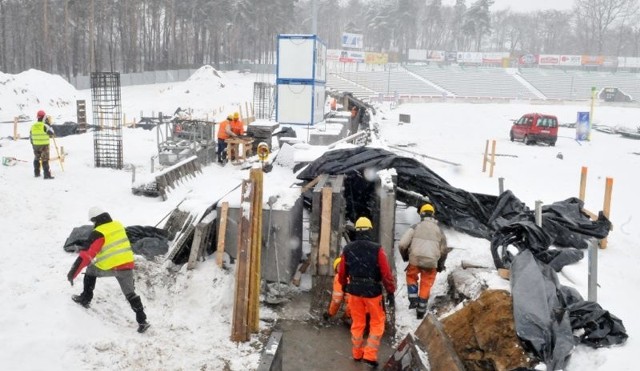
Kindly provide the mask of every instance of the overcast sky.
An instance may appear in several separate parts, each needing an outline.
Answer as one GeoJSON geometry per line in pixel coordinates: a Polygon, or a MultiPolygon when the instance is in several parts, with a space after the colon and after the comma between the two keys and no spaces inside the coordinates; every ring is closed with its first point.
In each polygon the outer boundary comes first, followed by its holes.
{"type": "MultiPolygon", "coordinates": [[[[552,9],[563,10],[567,10],[571,8],[575,0],[538,0],[534,1],[528,0],[495,0],[494,4],[491,8],[492,11],[501,10],[507,8],[511,8],[511,10],[519,12],[527,12],[531,11],[552,9]]],[[[455,0],[445,0],[442,5],[455,5],[455,0]]],[[[469,6],[475,2],[475,0],[467,0],[467,6],[469,6]]]]}

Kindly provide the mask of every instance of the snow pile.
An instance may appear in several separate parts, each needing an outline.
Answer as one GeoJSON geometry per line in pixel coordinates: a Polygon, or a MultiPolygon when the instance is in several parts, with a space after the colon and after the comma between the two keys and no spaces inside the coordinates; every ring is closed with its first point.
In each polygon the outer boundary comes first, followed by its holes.
{"type": "Polygon", "coordinates": [[[44,110],[55,118],[60,117],[61,113],[69,114],[76,111],[76,89],[59,75],[53,75],[37,70],[32,69],[15,75],[0,73],[0,107],[0,121],[11,121],[14,117],[24,115],[28,119],[35,118],[37,110],[44,110]]]}

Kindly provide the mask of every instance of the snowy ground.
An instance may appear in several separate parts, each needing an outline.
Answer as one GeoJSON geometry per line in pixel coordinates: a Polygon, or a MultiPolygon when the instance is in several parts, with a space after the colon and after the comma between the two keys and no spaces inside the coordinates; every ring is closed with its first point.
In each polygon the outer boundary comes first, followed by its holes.
{"type": "MultiPolygon", "coordinates": [[[[49,181],[33,177],[31,148],[27,140],[12,141],[13,124],[0,123],[0,156],[20,159],[14,166],[0,166],[0,204],[3,210],[0,246],[6,247],[0,265],[0,338],[3,345],[0,360],[3,370],[131,369],[142,370],[248,370],[257,367],[259,355],[257,336],[244,345],[229,341],[234,280],[233,273],[218,269],[210,259],[192,271],[169,272],[164,261],[137,260],[136,284],[153,327],[145,335],[136,334],[134,316],[113,279],[98,279],[93,306],[88,311],[68,299],[81,290],[81,279],[71,288],[65,277],[76,256],[61,249],[72,228],[86,224],[88,207],[99,204],[126,225],[156,225],[186,196],[183,206],[209,204],[249,174],[234,167],[207,166],[202,175],[171,192],[167,201],[132,195],[130,170],[113,170],[93,167],[93,138],[91,133],[60,138],[56,142],[68,153],[63,172],[58,162],[51,164],[56,179],[49,181]]],[[[589,167],[585,208],[595,211],[602,209],[605,177],[614,177],[611,217],[614,226],[607,249],[599,251],[599,304],[623,320],[630,338],[624,346],[595,350],[581,346],[576,348],[567,370],[634,370],[639,326],[632,294],[640,284],[640,276],[636,271],[640,258],[640,218],[634,218],[640,205],[636,196],[640,158],[640,142],[594,131],[590,142],[576,143],[574,129],[561,128],[556,147],[528,146],[507,140],[511,121],[527,111],[556,114],[562,122],[574,122],[577,111],[590,111],[588,106],[536,106],[515,104],[447,104],[403,105],[394,110],[381,109],[374,119],[380,121],[382,137],[388,144],[461,164],[457,166],[417,157],[453,185],[471,192],[498,194],[498,177],[505,178],[505,186],[532,208],[536,200],[550,203],[578,195],[581,166],[589,167]],[[486,139],[496,139],[498,155],[493,179],[481,171],[486,139]],[[398,113],[411,114],[411,124],[397,125],[398,113]]],[[[160,112],[173,113],[177,107],[191,107],[196,115],[223,117],[251,98],[254,75],[229,74],[220,77],[205,68],[204,77],[177,84],[128,87],[122,89],[123,112],[130,118],[160,112]]],[[[88,91],[73,92],[59,77],[37,75],[50,92],[63,92],[63,96],[24,102],[4,84],[1,90],[0,122],[9,121],[19,113],[32,117],[41,107],[61,122],[75,119],[75,105],[45,103],[91,99],[88,91]]],[[[124,159],[128,169],[135,165],[139,173],[149,172],[149,158],[157,153],[155,131],[124,128],[124,159]]],[[[450,245],[457,247],[446,264],[453,269],[463,258],[491,266],[489,242],[446,229],[450,245]]],[[[635,127],[640,109],[596,106],[594,115],[599,123],[635,127]]],[[[399,337],[416,328],[418,322],[403,304],[407,302],[403,275],[398,276],[397,310],[399,337]]],[[[575,287],[587,297],[587,260],[565,268],[560,276],[562,283],[575,287]]],[[[265,191],[288,188],[294,180],[291,170],[277,167],[265,177],[265,191]]],[[[492,287],[508,288],[508,283],[489,273],[485,279],[492,287]]],[[[445,275],[439,275],[433,295],[444,292],[445,275]]],[[[16,85],[24,76],[0,75],[16,85]]],[[[20,135],[27,137],[30,122],[19,125],[20,135]]],[[[410,208],[399,217],[409,221],[416,216],[410,208]]],[[[275,314],[263,307],[261,317],[272,318],[275,314]]],[[[399,261],[397,268],[401,273],[405,266],[399,261]]]]}

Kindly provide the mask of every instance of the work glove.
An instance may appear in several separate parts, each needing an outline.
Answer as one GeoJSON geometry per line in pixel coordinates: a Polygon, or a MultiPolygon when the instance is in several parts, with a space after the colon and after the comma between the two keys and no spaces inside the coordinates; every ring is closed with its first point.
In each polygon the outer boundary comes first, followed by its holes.
{"type": "Polygon", "coordinates": [[[386,303],[388,308],[394,308],[395,304],[394,294],[388,294],[386,299],[386,303]]]}
{"type": "Polygon", "coordinates": [[[328,321],[330,317],[329,313],[326,311],[325,311],[322,316],[324,317],[322,318],[326,321],[328,321]]]}
{"type": "Polygon", "coordinates": [[[445,270],[446,270],[445,263],[443,260],[439,260],[437,266],[437,272],[439,273],[445,270]]]}

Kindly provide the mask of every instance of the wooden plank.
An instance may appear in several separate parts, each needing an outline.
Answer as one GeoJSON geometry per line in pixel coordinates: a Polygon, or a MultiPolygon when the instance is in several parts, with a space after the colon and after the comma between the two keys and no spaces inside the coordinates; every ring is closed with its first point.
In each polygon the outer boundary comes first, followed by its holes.
{"type": "MultiPolygon", "coordinates": [[[[605,192],[603,204],[603,215],[609,219],[610,215],[611,201],[613,182],[613,178],[607,176],[605,187],[605,192]]],[[[608,242],[606,238],[600,241],[600,248],[604,249],[608,246],[608,242]]]]}
{"type": "Polygon", "coordinates": [[[583,201],[584,203],[585,199],[586,189],[586,184],[588,168],[586,166],[582,166],[581,171],[580,183],[579,190],[579,199],[583,201]]]}
{"type": "Polygon", "coordinates": [[[249,325],[251,333],[258,333],[259,329],[259,310],[260,302],[259,302],[261,275],[262,226],[262,204],[263,182],[263,171],[259,168],[252,168],[250,174],[252,187],[251,197],[251,245],[250,268],[250,285],[249,290],[250,294],[249,311],[249,325]]]}
{"type": "MultiPolygon", "coordinates": [[[[238,231],[238,245],[237,250],[236,285],[234,297],[234,302],[231,341],[248,341],[250,337],[248,322],[249,296],[249,285],[250,233],[250,219],[245,215],[241,215],[238,231]]],[[[245,195],[248,189],[248,182],[244,181],[242,187],[242,202],[245,202],[245,195]]]]}
{"type": "Polygon", "coordinates": [[[431,370],[465,371],[465,367],[460,359],[442,325],[433,314],[429,313],[419,326],[415,332],[416,337],[426,348],[426,352],[428,355],[431,370]]]}
{"type": "Polygon", "coordinates": [[[199,223],[195,228],[194,236],[192,242],[188,260],[187,265],[187,270],[191,270],[191,269],[195,268],[195,265],[203,238],[204,233],[206,228],[206,223],[199,223]]]}
{"type": "Polygon", "coordinates": [[[318,250],[318,274],[323,275],[328,275],[332,272],[327,268],[329,267],[331,228],[332,192],[332,188],[327,186],[322,189],[322,206],[321,217],[320,240],[318,250]]]}
{"type": "Polygon", "coordinates": [[[217,251],[216,261],[218,266],[222,268],[223,261],[225,242],[226,230],[229,206],[229,202],[223,202],[221,208],[221,212],[218,232],[217,251]]]}

